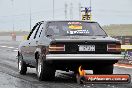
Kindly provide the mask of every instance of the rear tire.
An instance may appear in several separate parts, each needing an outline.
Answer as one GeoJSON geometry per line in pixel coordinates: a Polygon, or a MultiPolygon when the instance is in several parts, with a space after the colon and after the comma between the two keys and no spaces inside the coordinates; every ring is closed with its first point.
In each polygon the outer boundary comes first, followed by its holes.
{"type": "Polygon", "coordinates": [[[22,56],[18,56],[18,68],[19,72],[21,75],[25,75],[27,71],[27,66],[25,62],[23,61],[22,56]]]}
{"type": "Polygon", "coordinates": [[[37,76],[39,80],[39,81],[43,81],[43,80],[47,81],[52,80],[55,78],[55,71],[53,67],[53,66],[50,65],[43,61],[43,59],[39,58],[37,61],[36,72],[37,70],[37,76]]]}
{"type": "Polygon", "coordinates": [[[96,66],[93,70],[93,74],[113,74],[113,64],[111,65],[100,65],[96,66]]]}

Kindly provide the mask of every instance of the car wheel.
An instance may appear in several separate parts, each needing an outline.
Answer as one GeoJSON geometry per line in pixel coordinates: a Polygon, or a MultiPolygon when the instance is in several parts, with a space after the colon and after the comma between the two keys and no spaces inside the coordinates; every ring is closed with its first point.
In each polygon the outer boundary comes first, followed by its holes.
{"type": "Polygon", "coordinates": [[[48,80],[47,81],[54,79],[55,75],[55,71],[53,67],[54,66],[48,65],[45,61],[44,63],[43,59],[39,58],[37,61],[37,65],[36,68],[37,74],[39,81],[41,81],[46,80],[44,81],[48,80]]]}
{"type": "Polygon", "coordinates": [[[113,74],[113,63],[112,65],[108,65],[96,66],[93,70],[93,74],[113,74]]]}
{"type": "Polygon", "coordinates": [[[25,62],[23,61],[22,56],[18,56],[18,69],[20,74],[25,75],[27,70],[27,67],[25,62]]]}

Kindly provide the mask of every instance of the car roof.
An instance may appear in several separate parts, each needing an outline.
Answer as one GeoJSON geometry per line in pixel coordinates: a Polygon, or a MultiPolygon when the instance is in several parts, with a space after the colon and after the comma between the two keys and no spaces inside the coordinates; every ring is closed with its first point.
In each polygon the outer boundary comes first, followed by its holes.
{"type": "Polygon", "coordinates": [[[48,20],[44,21],[37,22],[39,23],[50,22],[74,22],[72,21],[79,22],[85,22],[94,23],[98,23],[94,21],[81,20],[48,20]]]}
{"type": "Polygon", "coordinates": [[[70,22],[74,21],[81,22],[87,22],[96,23],[93,21],[81,20],[49,20],[44,22],[70,22]]]}

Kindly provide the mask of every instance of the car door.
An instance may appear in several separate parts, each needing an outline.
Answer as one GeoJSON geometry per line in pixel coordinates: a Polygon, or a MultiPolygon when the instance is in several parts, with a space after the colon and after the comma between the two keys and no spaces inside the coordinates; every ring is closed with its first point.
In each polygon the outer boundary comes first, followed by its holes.
{"type": "Polygon", "coordinates": [[[30,54],[29,52],[30,61],[30,64],[34,66],[36,65],[35,52],[37,48],[40,34],[41,32],[42,27],[43,27],[42,23],[40,23],[36,29],[36,30],[33,37],[30,39],[29,38],[30,41],[29,50],[30,54]]]}
{"type": "Polygon", "coordinates": [[[34,41],[34,37],[37,31],[40,24],[36,24],[33,28],[28,36],[27,40],[23,42],[23,43],[21,47],[21,51],[23,56],[23,58],[28,64],[31,64],[32,60],[31,62],[32,58],[31,56],[32,52],[33,52],[31,46],[32,48],[31,42],[34,41]]]}

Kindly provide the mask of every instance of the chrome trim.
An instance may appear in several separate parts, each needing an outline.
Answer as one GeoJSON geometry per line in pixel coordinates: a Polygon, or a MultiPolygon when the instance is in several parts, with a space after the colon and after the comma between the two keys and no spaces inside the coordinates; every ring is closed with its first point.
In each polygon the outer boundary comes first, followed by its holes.
{"type": "Polygon", "coordinates": [[[46,56],[46,60],[117,60],[124,59],[124,55],[118,54],[49,54],[47,55],[46,56]]]}

